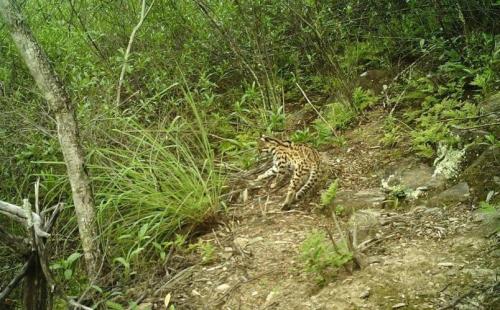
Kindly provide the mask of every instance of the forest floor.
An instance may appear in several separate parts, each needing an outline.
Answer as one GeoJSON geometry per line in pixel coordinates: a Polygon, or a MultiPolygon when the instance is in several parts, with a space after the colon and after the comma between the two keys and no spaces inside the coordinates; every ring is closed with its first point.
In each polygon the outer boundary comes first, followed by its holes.
{"type": "Polygon", "coordinates": [[[354,129],[345,132],[346,145],[326,151],[335,163],[334,174],[341,184],[336,199],[351,211],[340,218],[344,227],[355,213],[374,218],[365,230],[359,232],[359,238],[376,240],[363,251],[367,265],[360,269],[346,268],[339,271],[334,279],[320,287],[312,274],[307,272],[300,258],[300,245],[312,231],[327,226],[328,218],[316,211],[319,194],[307,201],[300,202],[290,211],[281,211],[278,206],[284,196],[285,186],[270,193],[265,189],[250,191],[247,199],[231,205],[227,221],[200,238],[215,245],[214,259],[208,264],[194,264],[170,279],[159,284],[154,297],[146,298],[145,303],[163,303],[163,299],[168,293],[177,309],[494,309],[499,306],[499,293],[498,276],[500,268],[498,235],[491,234],[467,193],[451,192],[451,200],[432,205],[431,194],[416,203],[404,204],[396,207],[387,203],[387,194],[383,193],[381,183],[392,171],[404,170],[410,182],[429,182],[433,168],[412,156],[408,145],[401,144],[393,148],[380,147],[379,142],[383,135],[382,126],[386,113],[382,109],[369,112],[354,129]]]}

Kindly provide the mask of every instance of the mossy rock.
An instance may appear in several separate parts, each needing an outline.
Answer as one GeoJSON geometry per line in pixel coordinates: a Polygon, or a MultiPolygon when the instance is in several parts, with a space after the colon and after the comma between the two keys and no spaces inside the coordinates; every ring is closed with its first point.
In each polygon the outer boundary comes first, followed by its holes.
{"type": "Polygon", "coordinates": [[[488,192],[493,191],[500,192],[500,147],[491,147],[485,151],[468,167],[464,171],[461,176],[461,179],[467,182],[471,188],[472,196],[478,201],[485,200],[488,192]]]}
{"type": "MultiPolygon", "coordinates": [[[[500,113],[500,92],[489,97],[480,104],[480,106],[483,111],[483,113],[487,115],[482,122],[487,123],[497,123],[500,113]]],[[[489,130],[494,136],[499,137],[500,135],[500,126],[496,125],[497,126],[489,126],[489,130]]]]}

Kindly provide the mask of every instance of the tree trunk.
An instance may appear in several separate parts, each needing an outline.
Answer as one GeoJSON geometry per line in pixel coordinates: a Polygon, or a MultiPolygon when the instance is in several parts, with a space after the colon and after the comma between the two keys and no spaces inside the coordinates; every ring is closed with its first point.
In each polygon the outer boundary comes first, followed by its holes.
{"type": "Polygon", "coordinates": [[[79,131],[73,106],[66,91],[57,76],[47,57],[36,41],[31,31],[25,22],[15,1],[11,0],[0,0],[0,13],[9,29],[12,37],[30,72],[48,103],[56,118],[58,135],[70,182],[80,235],[89,278],[93,279],[98,275],[101,252],[98,244],[93,195],[91,190],[90,181],[84,162],[84,153],[79,140],[79,131]]]}
{"type": "Polygon", "coordinates": [[[28,269],[25,276],[24,280],[23,291],[23,305],[26,310],[43,310],[48,308],[50,294],[48,294],[47,283],[44,276],[36,253],[32,255],[34,256],[30,258],[28,264],[28,269]]]}

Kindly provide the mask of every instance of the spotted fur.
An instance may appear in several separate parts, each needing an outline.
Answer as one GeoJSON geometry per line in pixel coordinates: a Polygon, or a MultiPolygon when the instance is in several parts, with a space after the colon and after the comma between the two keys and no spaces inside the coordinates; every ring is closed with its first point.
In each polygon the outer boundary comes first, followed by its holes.
{"type": "Polygon", "coordinates": [[[275,179],[270,188],[274,188],[279,181],[287,171],[291,171],[292,174],[288,188],[286,198],[282,205],[282,209],[289,209],[293,201],[300,198],[311,188],[317,183],[321,161],[319,153],[315,150],[305,145],[295,144],[289,141],[284,141],[264,136],[260,138],[259,148],[261,153],[267,153],[272,155],[273,163],[272,167],[257,177],[257,182],[275,175],[275,179]]]}

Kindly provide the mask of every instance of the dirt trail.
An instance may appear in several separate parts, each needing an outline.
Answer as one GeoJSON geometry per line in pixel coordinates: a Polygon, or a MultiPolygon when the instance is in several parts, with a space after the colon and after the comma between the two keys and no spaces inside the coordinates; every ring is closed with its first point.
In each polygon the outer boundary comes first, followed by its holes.
{"type": "MultiPolygon", "coordinates": [[[[306,272],[299,258],[300,245],[313,229],[321,229],[327,220],[314,209],[314,201],[301,203],[289,212],[281,212],[277,206],[284,193],[279,191],[269,195],[263,191],[249,195],[248,203],[231,205],[231,219],[217,229],[200,238],[216,246],[215,261],[206,265],[195,265],[164,285],[159,297],[171,292],[176,309],[439,309],[456,301],[458,309],[494,309],[499,303],[487,305],[498,292],[498,284],[499,259],[498,240],[489,237],[469,204],[465,202],[446,207],[428,207],[424,205],[403,208],[383,210],[380,205],[366,205],[363,209],[374,209],[380,216],[392,219],[388,224],[377,226],[376,236],[380,241],[365,252],[370,264],[361,270],[341,271],[335,279],[324,287],[318,287],[312,275],[306,272]]],[[[330,151],[331,158],[338,163],[334,171],[340,182],[341,194],[379,188],[384,171],[393,164],[408,160],[407,146],[390,149],[381,148],[378,144],[382,134],[383,111],[373,111],[367,121],[345,134],[347,145],[330,151]]],[[[344,203],[348,206],[349,198],[344,203]]]]}

